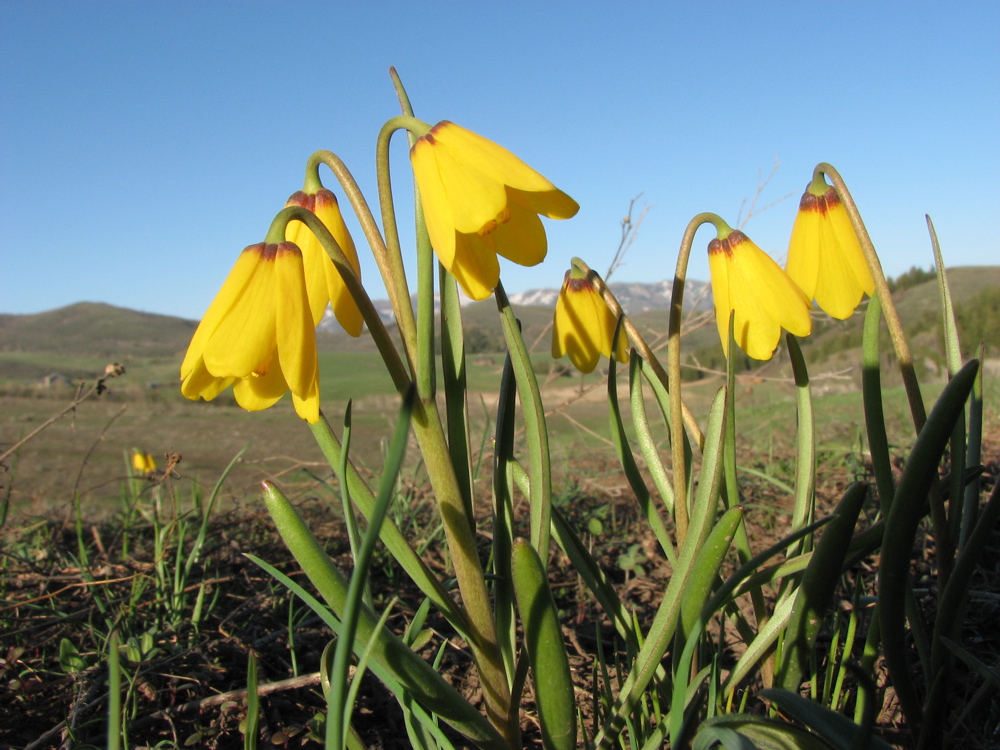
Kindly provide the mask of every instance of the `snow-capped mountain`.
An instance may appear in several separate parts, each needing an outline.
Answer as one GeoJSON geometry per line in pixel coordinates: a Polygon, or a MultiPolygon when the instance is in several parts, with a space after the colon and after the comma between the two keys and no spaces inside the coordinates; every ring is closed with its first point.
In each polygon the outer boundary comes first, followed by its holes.
{"type": "MultiPolygon", "coordinates": [[[[631,315],[651,310],[669,310],[672,286],[671,279],[652,283],[612,282],[609,286],[624,310],[631,315]]],[[[554,307],[560,291],[558,288],[543,288],[510,294],[509,298],[512,304],[518,306],[531,306],[554,307]]],[[[709,285],[705,282],[687,281],[685,293],[685,308],[704,310],[711,309],[712,301],[709,285]]],[[[393,320],[391,304],[387,299],[372,301],[383,321],[388,322],[393,320]]],[[[324,317],[318,326],[320,330],[337,330],[337,324],[333,316],[332,310],[328,307],[324,317]]],[[[463,305],[472,304],[472,300],[460,294],[463,305]]]]}

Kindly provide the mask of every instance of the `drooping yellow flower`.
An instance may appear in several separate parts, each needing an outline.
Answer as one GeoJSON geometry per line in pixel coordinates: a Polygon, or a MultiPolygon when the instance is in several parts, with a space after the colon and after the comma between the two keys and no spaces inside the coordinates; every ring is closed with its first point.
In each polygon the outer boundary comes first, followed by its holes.
{"type": "MultiPolygon", "coordinates": [[[[572,364],[583,373],[589,373],[594,370],[601,354],[611,359],[612,355],[612,343],[617,323],[615,316],[597,291],[589,275],[575,268],[567,272],[556,305],[553,319],[552,358],[559,359],[568,353],[572,364]]],[[[628,361],[627,337],[623,330],[619,335],[615,356],[620,363],[628,361]]]]}
{"type": "Polygon", "coordinates": [[[787,272],[802,289],[809,299],[814,299],[819,307],[833,317],[842,320],[851,316],[865,293],[871,296],[876,288],[858,239],[846,210],[834,187],[828,185],[821,175],[817,175],[802,197],[791,235],[786,266],[787,272]]]}
{"type": "Polygon", "coordinates": [[[547,250],[546,234],[539,215],[557,219],[574,217],[579,208],[577,203],[548,180],[504,148],[451,122],[442,121],[417,140],[409,154],[420,194],[430,240],[442,264],[453,274],[469,297],[479,300],[490,296],[499,279],[498,254],[520,265],[533,266],[544,260],[547,250]]]}
{"type": "Polygon", "coordinates": [[[133,449],[132,460],[132,466],[137,473],[143,474],[147,474],[156,470],[157,466],[153,457],[149,454],[141,451],[137,449],[133,449]]]}
{"type": "Polygon", "coordinates": [[[299,416],[313,424],[319,420],[318,368],[314,326],[307,296],[302,253],[293,242],[252,244],[243,251],[195,332],[181,367],[182,392],[187,398],[211,400],[232,383],[237,402],[247,410],[262,410],[275,403],[290,389],[295,409],[299,416]]]}
{"type": "MultiPolygon", "coordinates": [[[[340,325],[352,336],[359,336],[363,328],[363,319],[360,311],[330,257],[312,231],[303,222],[291,221],[286,228],[285,239],[296,244],[301,250],[304,262],[306,283],[314,325],[319,323],[329,301],[340,325]]],[[[355,245],[342,217],[336,197],[332,192],[323,187],[314,192],[298,191],[287,200],[286,206],[300,206],[314,213],[324,224],[334,237],[356,274],[360,277],[360,266],[355,245]]]]}
{"type": "Polygon", "coordinates": [[[734,328],[734,339],[744,352],[755,359],[766,360],[771,358],[777,346],[783,328],[797,336],[809,335],[812,327],[809,301],[805,294],[773,260],[740,231],[734,229],[726,237],[714,239],[709,243],[708,249],[712,291],[718,328],[724,349],[728,357],[728,326],[731,311],[735,311],[734,328]]]}

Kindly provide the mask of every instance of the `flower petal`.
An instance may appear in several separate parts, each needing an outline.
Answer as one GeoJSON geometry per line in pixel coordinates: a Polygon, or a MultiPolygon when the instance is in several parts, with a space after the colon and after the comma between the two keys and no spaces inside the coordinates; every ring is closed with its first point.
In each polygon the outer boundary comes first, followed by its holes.
{"type": "Polygon", "coordinates": [[[733,308],[730,292],[730,283],[729,276],[730,262],[729,253],[714,242],[709,245],[709,262],[712,293],[718,330],[725,355],[728,357],[729,333],[728,329],[730,314],[733,308]]]}
{"type": "Polygon", "coordinates": [[[280,291],[273,303],[276,307],[276,317],[275,328],[278,357],[288,385],[292,392],[300,396],[311,393],[318,376],[315,334],[306,302],[306,292],[303,272],[304,266],[302,257],[296,246],[290,243],[280,243],[277,248],[275,264],[277,286],[280,291]]]}
{"type": "Polygon", "coordinates": [[[543,261],[547,253],[547,238],[541,221],[536,213],[515,202],[508,204],[509,217],[508,221],[498,224],[494,230],[483,237],[486,244],[492,244],[497,254],[523,266],[535,266],[543,261]]]}
{"type": "Polygon", "coordinates": [[[213,399],[233,382],[233,378],[219,378],[212,375],[205,366],[203,357],[199,356],[194,362],[190,363],[182,379],[181,392],[187,398],[194,400],[201,398],[207,401],[213,399]]]}
{"type": "Polygon", "coordinates": [[[800,287],[810,300],[815,298],[820,265],[819,240],[823,218],[819,211],[808,208],[803,208],[801,204],[795,219],[789,244],[786,266],[786,272],[800,287]]]}
{"type": "Polygon", "coordinates": [[[431,134],[444,150],[461,154],[463,162],[500,184],[507,185],[517,189],[534,192],[556,190],[555,185],[512,153],[494,142],[474,132],[448,121],[443,121],[432,127],[431,134]]]}
{"type": "Polygon", "coordinates": [[[446,266],[456,279],[466,294],[473,300],[484,300],[491,295],[499,280],[500,270],[496,254],[490,244],[477,234],[465,234],[455,233],[455,254],[451,267],[446,266]]]}
{"type": "Polygon", "coordinates": [[[806,336],[811,332],[812,324],[809,301],[805,294],[774,260],[741,233],[742,241],[733,238],[734,232],[730,236],[733,249],[733,262],[743,277],[757,302],[770,318],[796,336],[806,336]]]}
{"type": "MultiPolygon", "coordinates": [[[[506,208],[507,198],[504,183],[478,168],[479,164],[470,164],[466,158],[467,154],[438,147],[432,153],[437,166],[443,188],[451,209],[451,217],[455,230],[464,233],[477,232],[498,216],[506,208]]],[[[414,152],[421,145],[419,141],[414,147],[414,152]]]]}
{"type": "MultiPolygon", "coordinates": [[[[357,304],[348,289],[337,267],[331,261],[325,266],[329,297],[338,322],[349,335],[357,337],[361,334],[363,327],[363,317],[357,304]]],[[[356,247],[344,221],[334,194],[327,190],[321,190],[317,193],[316,206],[316,214],[323,221],[337,242],[358,279],[361,279],[361,269],[356,247]]],[[[329,256],[324,252],[325,257],[329,260],[329,256]]]]}
{"type": "Polygon", "coordinates": [[[193,336],[181,366],[181,379],[185,380],[199,362],[204,367],[203,356],[206,344],[222,320],[229,314],[251,281],[257,266],[260,252],[263,248],[263,243],[244,248],[219,291],[201,320],[193,336]]]}
{"type": "Polygon", "coordinates": [[[418,139],[410,153],[412,169],[419,189],[423,214],[432,246],[443,265],[450,270],[453,266],[455,254],[455,225],[452,215],[452,209],[433,152],[433,145],[418,139]]]}
{"type": "Polygon", "coordinates": [[[507,191],[508,197],[528,207],[535,213],[554,219],[567,219],[575,216],[579,209],[579,204],[569,196],[560,190],[556,189],[547,191],[533,192],[524,191],[508,186],[507,191]]]}
{"type": "Polygon", "coordinates": [[[234,395],[239,405],[243,408],[250,411],[258,411],[266,409],[275,404],[289,389],[282,370],[277,352],[273,352],[266,362],[262,363],[256,372],[250,376],[236,380],[233,387],[234,395]]]}
{"type": "Polygon", "coordinates": [[[244,256],[255,260],[255,266],[249,281],[218,324],[205,345],[204,360],[209,372],[218,377],[246,378],[267,359],[275,348],[275,298],[278,292],[276,285],[275,259],[276,245],[258,245],[247,249],[255,252],[244,252],[244,256]]]}
{"type": "Polygon", "coordinates": [[[836,205],[828,206],[828,220],[843,254],[853,272],[854,277],[864,292],[870,296],[875,293],[875,283],[861,247],[860,242],[844,206],[838,201],[836,205]]]}
{"type": "MultiPolygon", "coordinates": [[[[728,274],[730,298],[734,315],[734,338],[738,346],[749,356],[759,360],[767,360],[772,357],[780,339],[781,325],[765,308],[761,301],[770,293],[766,287],[758,287],[757,277],[747,263],[737,261],[737,250],[734,248],[729,264],[728,274]]],[[[728,338],[728,310],[725,317],[726,335],[728,338]]]]}

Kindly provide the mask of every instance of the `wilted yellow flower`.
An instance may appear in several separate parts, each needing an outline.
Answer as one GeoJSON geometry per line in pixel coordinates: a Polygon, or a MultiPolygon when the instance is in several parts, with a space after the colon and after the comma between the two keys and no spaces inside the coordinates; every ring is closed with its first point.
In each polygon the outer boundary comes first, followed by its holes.
{"type": "Polygon", "coordinates": [[[181,367],[182,393],[188,398],[210,400],[232,383],[237,402],[247,410],[261,410],[275,404],[290,388],[295,409],[299,416],[313,424],[319,420],[318,368],[314,326],[308,302],[302,253],[293,242],[252,244],[243,251],[195,332],[181,367]]]}
{"type": "Polygon", "coordinates": [[[411,162],[421,198],[430,241],[441,262],[455,277],[470,298],[480,300],[490,296],[499,279],[498,254],[520,265],[533,266],[544,260],[547,250],[546,234],[539,215],[557,219],[574,217],[579,208],[577,203],[513,154],[495,143],[448,121],[442,121],[417,140],[410,152],[411,162]]]}
{"type": "Polygon", "coordinates": [[[766,360],[771,358],[776,348],[783,328],[797,336],[809,335],[812,327],[809,301],[805,294],[773,260],[740,231],[734,229],[725,237],[711,240],[708,248],[712,290],[718,328],[724,349],[728,357],[728,328],[730,312],[735,310],[734,339],[744,352],[755,359],[766,360]]]}
{"type": "Polygon", "coordinates": [[[156,470],[157,466],[155,461],[152,456],[137,449],[133,449],[132,460],[132,465],[136,473],[147,474],[156,470]]]}
{"type": "MultiPolygon", "coordinates": [[[[612,353],[612,343],[617,324],[617,319],[595,288],[589,275],[574,268],[566,273],[556,305],[553,320],[552,357],[558,359],[568,353],[572,364],[584,374],[594,370],[601,354],[611,359],[612,353]]],[[[619,362],[626,362],[628,358],[627,337],[623,331],[619,336],[615,356],[619,362]]]]}
{"type": "MultiPolygon", "coordinates": [[[[287,224],[285,239],[296,244],[302,252],[308,296],[314,325],[319,323],[329,301],[340,325],[352,336],[359,336],[363,328],[363,318],[357,305],[328,254],[314,234],[303,222],[292,221],[287,224]]],[[[314,192],[298,191],[288,199],[286,206],[300,206],[314,213],[324,224],[334,237],[356,274],[360,277],[360,266],[355,245],[342,217],[336,197],[332,192],[323,187],[314,192]]]]}
{"type": "Polygon", "coordinates": [[[872,295],[876,288],[858,239],[846,210],[834,187],[828,185],[821,175],[817,175],[802,197],[791,235],[786,266],[787,273],[819,307],[834,318],[845,319],[851,316],[865,293],[872,295]]]}

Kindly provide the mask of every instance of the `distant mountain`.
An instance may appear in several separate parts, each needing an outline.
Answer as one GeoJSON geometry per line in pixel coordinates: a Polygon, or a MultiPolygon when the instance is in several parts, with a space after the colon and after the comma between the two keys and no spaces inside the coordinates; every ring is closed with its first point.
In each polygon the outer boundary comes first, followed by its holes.
{"type": "MultiPolygon", "coordinates": [[[[669,309],[672,287],[671,279],[649,283],[611,282],[609,287],[625,311],[632,316],[643,312],[669,309]]],[[[542,288],[508,295],[513,306],[520,307],[543,307],[554,308],[560,288],[542,288]]],[[[711,310],[712,302],[710,284],[698,281],[688,281],[685,293],[685,307],[693,306],[697,310],[711,310]]],[[[394,322],[391,303],[384,300],[373,300],[373,304],[383,321],[387,323],[394,322]]],[[[321,331],[335,332],[340,329],[329,307],[318,327],[321,331]]],[[[474,307],[477,303],[460,294],[463,307],[474,307]]]]}
{"type": "MultiPolygon", "coordinates": [[[[68,374],[102,370],[107,361],[126,361],[135,357],[167,363],[172,374],[197,327],[197,321],[130,310],[101,303],[83,302],[54,310],[28,315],[0,314],[0,379],[40,377],[56,370],[68,374]]],[[[940,320],[937,281],[923,277],[897,287],[892,295],[915,348],[935,353],[939,348],[936,331],[940,320]]],[[[659,336],[665,332],[671,287],[670,280],[647,283],[612,282],[610,288],[640,329],[659,336]]],[[[558,295],[557,288],[543,288],[509,295],[524,329],[525,341],[539,341],[552,321],[552,310],[558,295]]],[[[1000,288],[1000,266],[950,268],[947,277],[957,312],[962,312],[989,291],[1000,288]]],[[[803,344],[821,358],[857,345],[860,315],[840,323],[816,312],[814,333],[803,344]]],[[[494,301],[471,302],[463,297],[463,323],[477,341],[478,351],[499,351],[504,344],[494,301]]],[[[355,340],[342,333],[329,310],[320,327],[320,347],[326,351],[355,351],[373,346],[368,335],[355,340]]],[[[712,309],[710,286],[702,282],[689,282],[685,292],[685,309],[712,309]]],[[[386,299],[373,303],[393,334],[391,307],[386,299]]],[[[715,346],[714,331],[706,327],[705,344],[715,346]]],[[[689,339],[688,351],[696,351],[702,344],[700,339],[689,339]]],[[[996,335],[986,335],[987,343],[996,346],[996,335]]]]}
{"type": "Polygon", "coordinates": [[[22,315],[0,314],[0,352],[31,352],[104,358],[131,355],[150,357],[166,357],[178,355],[184,351],[198,323],[175,317],[130,310],[102,303],[81,302],[41,313],[22,315]]]}
{"type": "MultiPolygon", "coordinates": [[[[650,283],[610,282],[609,287],[624,310],[631,315],[653,310],[669,310],[673,282],[669,280],[650,283]]],[[[508,295],[512,304],[554,307],[560,290],[553,288],[544,288],[508,295]]],[[[694,303],[697,309],[710,309],[712,301],[709,285],[705,282],[689,281],[686,286],[685,297],[688,303],[694,303]]]]}

